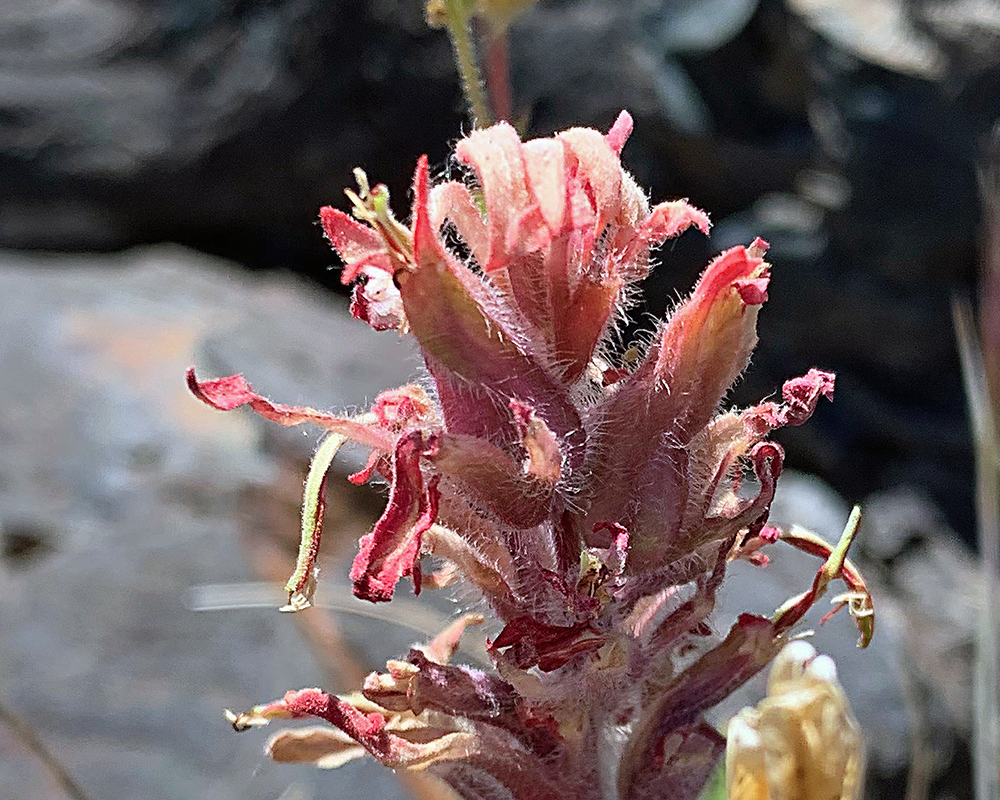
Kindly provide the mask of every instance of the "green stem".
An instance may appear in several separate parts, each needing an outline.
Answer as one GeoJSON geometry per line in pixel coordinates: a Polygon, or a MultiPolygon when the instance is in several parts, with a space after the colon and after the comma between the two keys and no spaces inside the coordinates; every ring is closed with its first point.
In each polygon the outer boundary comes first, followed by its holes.
{"type": "Polygon", "coordinates": [[[465,95],[470,107],[470,111],[475,127],[483,127],[492,124],[493,120],[484,96],[482,80],[471,36],[471,16],[470,5],[464,0],[446,0],[446,23],[453,45],[465,95]]]}
{"type": "Polygon", "coordinates": [[[310,606],[315,586],[316,563],[322,530],[324,510],[324,495],[326,475],[339,448],[346,440],[345,436],[332,432],[322,441],[312,459],[306,481],[302,509],[300,548],[295,569],[284,588],[289,594],[289,603],[280,610],[287,611],[296,611],[310,606]]]}

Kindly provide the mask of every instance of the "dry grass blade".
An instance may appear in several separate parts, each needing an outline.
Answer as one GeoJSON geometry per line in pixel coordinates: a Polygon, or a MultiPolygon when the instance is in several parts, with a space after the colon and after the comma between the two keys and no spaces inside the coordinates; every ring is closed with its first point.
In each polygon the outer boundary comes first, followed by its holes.
{"type": "MultiPolygon", "coordinates": [[[[406,598],[395,598],[391,606],[379,606],[355,600],[349,586],[326,581],[318,588],[314,606],[338,613],[375,619],[419,633],[423,638],[430,639],[446,627],[450,620],[444,615],[406,598]]],[[[244,582],[228,584],[205,584],[191,587],[186,598],[186,606],[192,611],[216,611],[255,608],[277,608],[284,599],[280,587],[264,582],[244,582]]],[[[485,654],[485,641],[483,635],[475,630],[467,629],[458,650],[484,666],[492,666],[485,654]]]]}
{"type": "Polygon", "coordinates": [[[984,363],[969,301],[956,299],[953,303],[953,313],[971,421],[976,459],[976,503],[983,592],[977,629],[973,699],[974,719],[973,742],[975,800],[1000,800],[1000,442],[989,394],[984,363]]]}
{"type": "Polygon", "coordinates": [[[41,739],[29,725],[4,705],[0,703],[0,724],[4,724],[24,746],[44,764],[68,797],[72,800],[91,800],[88,796],[72,777],[64,766],[49,750],[41,739]]]}

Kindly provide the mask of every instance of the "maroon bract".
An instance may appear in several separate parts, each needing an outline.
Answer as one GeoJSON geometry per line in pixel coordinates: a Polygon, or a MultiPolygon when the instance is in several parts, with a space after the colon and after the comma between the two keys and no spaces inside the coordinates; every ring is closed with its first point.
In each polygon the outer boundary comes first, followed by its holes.
{"type": "MultiPolygon", "coordinates": [[[[845,555],[858,524],[855,518],[836,549],[796,529],[789,542],[826,559],[811,588],[768,619],[744,613],[723,641],[714,644],[706,623],[728,563],[737,557],[766,565],[761,549],[780,536],[766,521],[783,461],[782,449],[765,437],[777,427],[805,423],[821,397],[832,398],[834,376],[816,369],[785,384],[782,400],[739,411],[719,412],[726,393],[747,365],[756,341],[756,316],[767,295],[766,242],[729,249],[711,262],[691,295],[656,332],[642,360],[618,364],[602,345],[630,299],[628,288],[649,274],[651,248],[693,226],[708,233],[708,217],[683,201],[650,205],[618,159],[633,123],[624,111],[607,135],[582,128],[523,143],[506,123],[474,132],[455,148],[469,180],[431,184],[426,158],[417,164],[411,225],[394,220],[384,186],[369,187],[363,172],[353,199],[355,219],[331,207],[320,211],[324,230],[345,263],[344,282],[354,282],[352,313],[378,330],[397,329],[415,336],[435,388],[433,399],[415,385],[384,393],[368,414],[350,418],[268,402],[238,377],[189,384],[200,399],[222,410],[245,404],[280,424],[314,423],[372,449],[368,466],[351,480],[381,475],[390,485],[388,508],[362,542],[350,574],[357,596],[374,602],[389,601],[400,578],[410,576],[419,592],[422,557],[435,558],[439,569],[424,578],[425,585],[445,586],[459,575],[474,586],[503,627],[488,647],[497,675],[446,664],[468,619],[366,681],[362,694],[338,698],[310,688],[232,718],[242,728],[276,717],[314,716],[332,723],[341,732],[279,733],[270,748],[283,759],[335,765],[365,750],[391,767],[428,768],[467,798],[694,798],[722,751],[723,740],[702,714],[767,664],[832,578],[844,577],[850,591],[840,599],[856,617],[866,644],[873,625],[870,596],[845,555]],[[755,495],[737,494],[743,472],[752,470],[759,485],[755,495]]],[[[317,542],[310,538],[296,581],[289,586],[292,608],[307,606],[317,542]]],[[[306,505],[313,517],[323,508],[315,495],[306,505]]],[[[331,454],[313,464],[325,471],[331,454]]]]}

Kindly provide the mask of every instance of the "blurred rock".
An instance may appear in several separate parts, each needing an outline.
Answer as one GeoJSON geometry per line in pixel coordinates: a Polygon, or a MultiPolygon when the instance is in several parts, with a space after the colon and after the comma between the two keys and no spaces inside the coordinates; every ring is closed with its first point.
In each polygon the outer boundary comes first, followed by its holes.
{"type": "Polygon", "coordinates": [[[298,0],[247,0],[238,4],[201,2],[137,3],[132,0],[86,0],[54,4],[37,0],[8,0],[0,17],[0,170],[6,193],[0,206],[0,242],[5,246],[61,249],[116,248],[139,242],[182,239],[273,267],[301,257],[330,262],[312,228],[318,206],[342,198],[342,187],[351,184],[350,168],[362,162],[400,191],[420,151],[441,159],[447,141],[458,128],[460,106],[448,38],[424,26],[420,4],[298,0]]]}
{"type": "MultiPolygon", "coordinates": [[[[257,265],[319,270],[332,260],[312,228],[318,206],[337,201],[359,163],[403,199],[415,161],[421,152],[442,164],[450,141],[461,131],[463,105],[447,35],[424,25],[421,4],[378,1],[246,0],[237,5],[197,2],[137,4],[131,0],[83,0],[55,5],[37,0],[11,0],[0,19],[0,171],[8,180],[0,208],[0,244],[12,247],[73,249],[112,248],[156,240],[178,240],[257,265]]],[[[633,167],[658,194],[695,194],[712,209],[736,208],[786,181],[807,154],[803,84],[787,74],[789,63],[758,44],[782,14],[770,0],[765,22],[758,21],[758,0],[674,0],[578,1],[539,4],[514,26],[511,57],[517,111],[540,134],[573,124],[608,125],[624,105],[640,120],[631,150],[633,167]]]]}
{"type": "Polygon", "coordinates": [[[585,0],[566,4],[540,4],[519,21],[513,37],[516,94],[523,102],[537,106],[572,103],[574,113],[585,119],[604,116],[614,104],[627,108],[635,115],[660,117],[681,133],[704,135],[715,127],[712,112],[677,55],[703,56],[728,43],[744,29],[756,10],[758,0],[621,0],[613,4],[597,0],[585,0]],[[555,61],[551,57],[554,48],[564,56],[555,61]],[[579,80],[586,80],[586,90],[580,91],[579,80]],[[603,57],[595,62],[593,52],[601,52],[603,57]],[[565,92],[570,85],[578,87],[574,93],[565,92]]]}
{"type": "Polygon", "coordinates": [[[813,28],[847,51],[864,61],[882,66],[892,71],[922,78],[939,79],[945,76],[948,61],[943,51],[934,40],[917,26],[907,13],[907,2],[900,0],[789,0],[789,6],[813,28]]]}
{"type": "MultiPolygon", "coordinates": [[[[301,487],[304,461],[317,435],[262,425],[249,414],[214,412],[187,395],[182,371],[194,361],[203,373],[241,369],[260,387],[286,401],[362,405],[380,389],[404,381],[411,368],[406,347],[349,319],[344,308],[289,276],[267,276],[252,282],[230,266],[176,247],[159,247],[108,258],[37,256],[0,252],[0,634],[0,701],[29,723],[92,798],[144,797],[273,799],[287,790],[303,797],[401,798],[392,775],[372,761],[329,774],[274,765],[263,758],[261,734],[235,737],[220,712],[278,697],[288,688],[324,684],[322,669],[302,639],[295,621],[271,607],[196,613],[185,606],[190,586],[256,580],[236,531],[241,505],[281,480],[301,487]],[[280,449],[301,455],[292,472],[274,454],[280,449]]],[[[63,798],[36,760],[0,724],[0,797],[63,798]]],[[[416,634],[368,620],[347,630],[375,660],[369,668],[404,650],[416,634]]],[[[341,537],[358,536],[371,520],[338,518],[341,537]]],[[[288,522],[295,531],[294,504],[288,522]]]]}
{"type": "Polygon", "coordinates": [[[931,727],[931,734],[942,728],[968,738],[972,729],[972,658],[981,594],[978,562],[947,526],[940,511],[922,494],[906,487],[875,494],[866,501],[861,543],[866,559],[882,570],[880,580],[905,611],[909,657],[908,664],[924,697],[939,707],[933,710],[938,724],[931,727]]]}
{"type": "Polygon", "coordinates": [[[1000,7],[990,0],[964,0],[960,3],[949,0],[788,0],[789,7],[804,19],[810,27],[865,62],[878,65],[897,73],[935,80],[989,68],[1000,60],[1000,7]]]}

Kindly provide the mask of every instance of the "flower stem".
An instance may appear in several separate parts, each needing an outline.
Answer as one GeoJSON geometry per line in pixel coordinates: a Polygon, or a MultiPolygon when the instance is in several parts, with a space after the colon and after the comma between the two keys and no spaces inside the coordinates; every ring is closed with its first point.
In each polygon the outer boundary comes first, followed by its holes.
{"type": "Polygon", "coordinates": [[[472,6],[465,0],[444,0],[442,11],[442,20],[448,29],[455,52],[456,60],[463,86],[463,90],[470,107],[470,112],[475,126],[482,127],[492,124],[493,120],[483,92],[483,85],[478,62],[472,40],[471,32],[472,6]]]}

